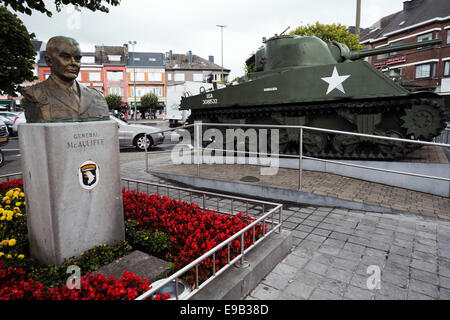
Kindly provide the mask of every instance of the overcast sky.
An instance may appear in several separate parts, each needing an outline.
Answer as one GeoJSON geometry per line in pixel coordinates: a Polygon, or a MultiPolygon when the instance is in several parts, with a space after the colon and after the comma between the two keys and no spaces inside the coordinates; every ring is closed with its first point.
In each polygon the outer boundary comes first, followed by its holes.
{"type": "MultiPolygon", "coordinates": [[[[121,5],[111,8],[109,14],[82,9],[78,16],[72,7],[65,7],[60,13],[56,12],[53,1],[44,0],[48,7],[54,13],[52,19],[36,11],[32,16],[18,14],[30,32],[34,32],[39,40],[47,41],[51,36],[62,35],[73,37],[78,40],[83,51],[94,51],[94,45],[122,45],[130,40],[137,40],[136,51],[164,52],[171,50],[175,53],[186,53],[189,49],[195,54],[207,59],[209,55],[214,55],[216,64],[221,65],[221,33],[218,24],[227,26],[223,33],[224,54],[223,59],[225,68],[231,69],[231,78],[243,75],[244,62],[262,43],[262,37],[269,37],[281,32],[290,26],[290,31],[301,25],[313,24],[317,21],[324,24],[339,23],[347,26],[355,25],[356,15],[356,0],[173,0],[122,0],[121,5]]],[[[403,0],[362,0],[361,27],[368,27],[384,16],[402,10],[403,0]]]]}

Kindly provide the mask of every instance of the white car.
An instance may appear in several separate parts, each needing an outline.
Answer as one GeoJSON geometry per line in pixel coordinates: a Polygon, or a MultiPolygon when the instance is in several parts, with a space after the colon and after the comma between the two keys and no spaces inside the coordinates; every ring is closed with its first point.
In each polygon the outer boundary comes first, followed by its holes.
{"type": "Polygon", "coordinates": [[[117,122],[119,130],[118,132],[119,138],[119,147],[135,147],[139,150],[145,150],[145,144],[147,144],[147,151],[153,146],[163,143],[164,139],[164,135],[161,133],[157,133],[159,129],[155,127],[144,125],[133,124],[129,124],[113,116],[109,117],[116,122],[117,122]]]}
{"type": "Polygon", "coordinates": [[[10,131],[11,136],[17,136],[18,131],[17,130],[17,125],[21,123],[25,123],[26,122],[24,112],[18,112],[4,111],[0,111],[0,115],[10,120],[11,122],[11,126],[8,125],[9,129],[11,129],[11,133],[10,131]]]}
{"type": "Polygon", "coordinates": [[[12,130],[14,135],[17,136],[18,132],[18,125],[22,123],[26,123],[26,119],[24,113],[20,113],[20,115],[16,118],[15,118],[13,123],[12,130]]]}

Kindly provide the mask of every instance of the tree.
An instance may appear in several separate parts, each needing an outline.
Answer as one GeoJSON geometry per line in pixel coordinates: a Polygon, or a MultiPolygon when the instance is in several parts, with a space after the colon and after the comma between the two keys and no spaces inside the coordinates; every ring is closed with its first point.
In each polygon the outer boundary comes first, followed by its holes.
{"type": "Polygon", "coordinates": [[[158,98],[154,93],[150,92],[142,96],[140,100],[141,104],[140,112],[144,112],[148,109],[150,109],[149,111],[151,115],[152,109],[153,109],[157,107],[159,99],[158,98]]]}
{"type": "MultiPolygon", "coordinates": [[[[55,5],[58,12],[60,12],[63,6],[66,5],[71,4],[78,7],[83,7],[88,9],[92,11],[96,11],[98,10],[102,12],[108,13],[109,9],[102,3],[105,3],[114,6],[120,5],[120,0],[54,0],[55,5]]],[[[52,16],[52,12],[48,10],[44,1],[40,0],[0,0],[0,4],[9,5],[13,10],[30,15],[32,15],[33,9],[46,14],[50,17],[52,16]]]]}
{"type": "MultiPolygon", "coordinates": [[[[17,96],[16,91],[20,88],[19,84],[25,81],[31,81],[36,79],[33,75],[33,65],[35,57],[34,47],[31,41],[35,37],[34,33],[28,33],[28,31],[17,16],[6,9],[8,5],[15,11],[31,15],[34,10],[45,13],[51,18],[52,14],[47,8],[43,0],[0,0],[0,43],[2,50],[0,57],[0,94],[7,94],[13,96],[17,96]]],[[[110,12],[104,3],[114,6],[120,5],[120,0],[54,0],[57,12],[61,11],[63,5],[71,4],[78,7],[82,7],[93,11],[110,12]]]]}
{"type": "Polygon", "coordinates": [[[119,95],[114,94],[110,94],[105,96],[105,99],[107,103],[109,109],[112,110],[116,109],[120,109],[122,101],[122,97],[119,95]]]}
{"type": "Polygon", "coordinates": [[[0,5],[0,48],[2,48],[2,52],[0,55],[0,94],[3,95],[17,96],[16,92],[20,89],[20,85],[25,81],[32,81],[36,79],[32,71],[35,58],[35,51],[31,40],[36,36],[32,33],[28,33],[27,28],[23,25],[21,20],[14,14],[10,12],[4,7],[0,5]]]}
{"type": "Polygon", "coordinates": [[[328,25],[317,22],[313,25],[300,26],[289,34],[294,34],[300,36],[313,35],[325,41],[330,40],[328,41],[334,40],[338,42],[342,43],[348,46],[350,50],[361,50],[365,47],[359,43],[357,36],[349,32],[349,30],[346,26],[339,24],[334,24],[328,25]]]}

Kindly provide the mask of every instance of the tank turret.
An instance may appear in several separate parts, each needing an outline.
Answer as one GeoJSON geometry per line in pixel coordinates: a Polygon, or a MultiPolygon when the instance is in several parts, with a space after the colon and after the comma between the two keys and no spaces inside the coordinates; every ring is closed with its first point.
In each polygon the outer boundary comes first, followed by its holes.
{"type": "Polygon", "coordinates": [[[441,43],[442,41],[438,39],[395,46],[389,46],[373,49],[352,51],[344,44],[334,41],[326,42],[315,36],[309,36],[284,35],[280,36],[275,36],[267,40],[263,39],[264,46],[258,49],[259,50],[246,61],[247,65],[254,64],[257,71],[270,71],[286,67],[301,66],[314,66],[332,64],[344,62],[348,60],[357,60],[366,57],[381,54],[412,49],[441,43]]]}

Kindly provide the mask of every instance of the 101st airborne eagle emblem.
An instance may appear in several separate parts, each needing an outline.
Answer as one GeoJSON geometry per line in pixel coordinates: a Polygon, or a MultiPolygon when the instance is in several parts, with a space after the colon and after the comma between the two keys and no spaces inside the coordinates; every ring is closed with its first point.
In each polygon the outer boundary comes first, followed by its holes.
{"type": "Polygon", "coordinates": [[[78,172],[79,181],[82,188],[87,190],[91,190],[97,186],[99,181],[99,171],[98,166],[95,162],[91,160],[87,160],[80,165],[78,172]]]}

